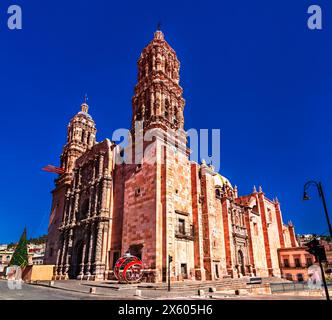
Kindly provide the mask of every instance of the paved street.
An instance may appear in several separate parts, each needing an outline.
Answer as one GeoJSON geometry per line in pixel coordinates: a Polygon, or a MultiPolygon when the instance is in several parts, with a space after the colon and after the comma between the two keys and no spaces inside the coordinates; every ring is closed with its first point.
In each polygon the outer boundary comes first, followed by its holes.
{"type": "Polygon", "coordinates": [[[99,300],[142,299],[168,300],[175,299],[194,300],[198,299],[207,300],[213,299],[214,300],[322,300],[322,297],[291,296],[279,295],[261,295],[257,296],[247,295],[239,296],[231,295],[227,295],[219,293],[207,293],[205,297],[199,297],[191,293],[176,292],[167,293],[167,291],[159,290],[142,290],[142,297],[135,297],[135,290],[122,290],[118,291],[104,288],[103,290],[99,290],[96,295],[89,294],[89,286],[80,283],[76,281],[72,283],[72,285],[67,286],[65,290],[56,288],[51,288],[45,286],[22,284],[22,290],[13,290],[9,289],[6,281],[0,279],[0,300],[99,300]],[[80,288],[81,292],[78,292],[80,288]]]}
{"type": "Polygon", "coordinates": [[[111,298],[100,296],[95,296],[90,294],[75,292],[71,292],[63,290],[38,286],[23,284],[21,290],[12,290],[8,288],[6,281],[0,279],[0,300],[103,300],[111,298]]]}

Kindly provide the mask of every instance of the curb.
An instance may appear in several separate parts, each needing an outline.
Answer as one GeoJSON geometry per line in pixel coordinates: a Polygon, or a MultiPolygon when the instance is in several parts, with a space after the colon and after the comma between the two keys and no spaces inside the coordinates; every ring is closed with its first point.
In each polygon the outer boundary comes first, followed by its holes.
{"type": "Polygon", "coordinates": [[[69,292],[73,292],[87,295],[92,297],[95,296],[100,296],[112,298],[117,298],[115,297],[110,295],[98,293],[92,294],[88,291],[83,291],[72,289],[70,289],[58,286],[51,286],[46,284],[38,283],[27,283],[28,285],[37,286],[48,288],[52,288],[57,290],[61,290],[69,292]]]}

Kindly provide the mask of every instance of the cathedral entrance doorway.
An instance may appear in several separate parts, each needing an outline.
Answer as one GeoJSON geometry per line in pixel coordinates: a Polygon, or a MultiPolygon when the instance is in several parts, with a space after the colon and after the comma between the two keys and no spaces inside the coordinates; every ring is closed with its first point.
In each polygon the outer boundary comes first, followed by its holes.
{"type": "Polygon", "coordinates": [[[238,253],[238,260],[239,270],[244,277],[245,275],[245,267],[244,256],[242,250],[239,250],[238,253]]]}
{"type": "Polygon", "coordinates": [[[142,259],[142,254],[143,244],[132,244],[134,245],[130,245],[129,250],[128,250],[130,254],[140,259],[141,261],[142,259]]]}
{"type": "Polygon", "coordinates": [[[187,264],[181,264],[181,273],[182,279],[188,279],[187,264]]]}
{"type": "Polygon", "coordinates": [[[79,241],[76,245],[74,249],[74,252],[72,264],[72,278],[75,279],[80,275],[82,258],[83,256],[83,242],[81,241],[79,241]]]}

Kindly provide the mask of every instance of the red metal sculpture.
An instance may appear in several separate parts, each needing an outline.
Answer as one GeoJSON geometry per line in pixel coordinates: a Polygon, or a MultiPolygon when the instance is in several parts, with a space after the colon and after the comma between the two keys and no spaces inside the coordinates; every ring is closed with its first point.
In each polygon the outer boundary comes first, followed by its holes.
{"type": "Polygon", "coordinates": [[[114,273],[116,277],[119,281],[121,283],[136,283],[141,281],[143,275],[142,271],[143,267],[142,261],[138,258],[129,254],[125,254],[125,255],[119,258],[116,263],[114,269],[114,273]]]}

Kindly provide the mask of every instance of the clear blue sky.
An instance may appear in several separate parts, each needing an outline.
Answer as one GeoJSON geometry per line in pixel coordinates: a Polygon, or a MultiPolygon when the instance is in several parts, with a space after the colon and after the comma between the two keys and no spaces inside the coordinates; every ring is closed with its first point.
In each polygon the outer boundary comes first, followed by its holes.
{"type": "Polygon", "coordinates": [[[321,205],[316,194],[308,204],[301,201],[303,185],[309,179],[319,179],[324,183],[329,207],[332,213],[332,149],[331,132],[332,100],[332,3],[324,0],[306,1],[273,0],[267,1],[159,1],[57,0],[11,1],[5,0],[0,3],[0,78],[1,138],[0,243],[17,241],[26,224],[29,236],[39,236],[47,231],[54,175],[40,171],[43,166],[49,164],[58,165],[62,147],[66,139],[66,127],[71,117],[78,111],[85,92],[89,95],[90,112],[97,124],[99,141],[111,136],[114,129],[129,127],[131,118],[131,99],[136,81],[136,62],[144,46],[151,40],[158,21],[162,20],[162,29],[168,41],[176,51],[181,62],[181,83],[186,101],[185,128],[221,128],[221,172],[239,187],[240,194],[250,193],[254,184],[262,186],[268,197],[278,196],[282,206],[284,221],[293,220],[298,233],[326,233],[327,229],[321,205]],[[21,4],[23,11],[23,31],[9,31],[6,27],[6,11],[9,4],[21,4]],[[312,3],[321,5],[323,10],[323,31],[310,31],[307,27],[307,8],[312,3]]]}

